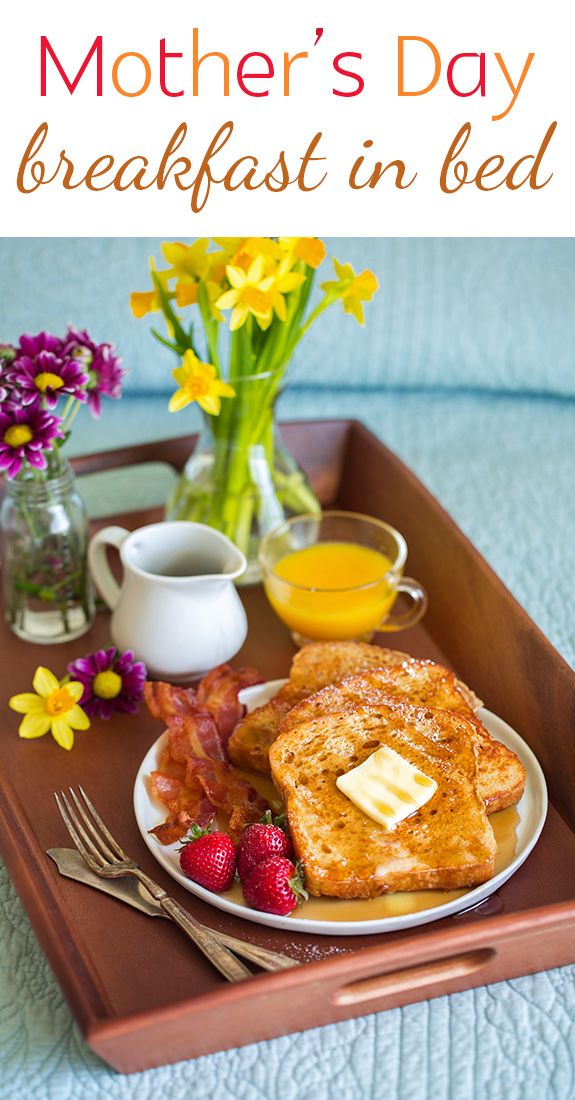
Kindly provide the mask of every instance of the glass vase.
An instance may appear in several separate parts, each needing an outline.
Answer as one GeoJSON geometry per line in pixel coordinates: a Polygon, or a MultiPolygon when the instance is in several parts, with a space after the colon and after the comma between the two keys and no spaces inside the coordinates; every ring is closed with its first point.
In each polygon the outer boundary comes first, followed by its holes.
{"type": "Polygon", "coordinates": [[[27,641],[42,644],[50,644],[69,641],[82,635],[90,628],[94,618],[94,598],[87,565],[88,522],[85,507],[75,485],[74,473],[66,460],[59,458],[54,468],[40,474],[27,470],[14,479],[5,481],[0,520],[2,548],[4,609],[7,622],[15,634],[27,641]]]}
{"type": "Polygon", "coordinates": [[[257,583],[261,576],[257,555],[261,537],[284,519],[295,514],[320,512],[320,505],[304,473],[286,447],[277,428],[275,376],[270,373],[233,379],[236,397],[223,399],[219,417],[204,415],[204,425],[194,449],[168,502],[166,516],[170,520],[189,520],[209,524],[226,534],[247,557],[248,567],[239,584],[257,583]]]}

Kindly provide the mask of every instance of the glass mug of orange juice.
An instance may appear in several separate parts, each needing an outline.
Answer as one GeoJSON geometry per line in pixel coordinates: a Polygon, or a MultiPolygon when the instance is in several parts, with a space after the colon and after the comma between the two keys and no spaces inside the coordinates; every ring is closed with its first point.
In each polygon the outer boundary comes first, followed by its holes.
{"type": "Polygon", "coordinates": [[[365,515],[341,511],[327,511],[319,515],[300,515],[287,520],[268,533],[261,542],[259,557],[266,594],[277,615],[290,629],[297,645],[310,641],[369,640],[376,631],[397,631],[412,626],[420,620],[427,608],[427,595],[420,583],[402,575],[407,553],[407,545],[402,535],[387,523],[365,515]],[[398,593],[408,594],[413,605],[401,614],[391,614],[398,593]]]}

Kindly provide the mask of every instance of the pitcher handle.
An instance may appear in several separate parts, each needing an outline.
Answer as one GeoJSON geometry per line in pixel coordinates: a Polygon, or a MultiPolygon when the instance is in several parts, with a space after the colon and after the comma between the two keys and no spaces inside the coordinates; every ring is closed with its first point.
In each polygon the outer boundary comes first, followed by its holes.
{"type": "Polygon", "coordinates": [[[91,572],[96,585],[108,607],[112,610],[118,605],[121,589],[111,572],[107,558],[107,547],[112,546],[119,550],[130,532],[119,526],[108,526],[95,534],[90,541],[88,551],[88,559],[91,572]]]}
{"type": "Polygon", "coordinates": [[[428,605],[428,599],[427,592],[419,582],[409,577],[401,577],[394,586],[397,593],[405,593],[412,599],[412,606],[402,614],[388,616],[384,622],[378,627],[378,631],[389,632],[402,630],[414,626],[424,615],[428,605]]]}

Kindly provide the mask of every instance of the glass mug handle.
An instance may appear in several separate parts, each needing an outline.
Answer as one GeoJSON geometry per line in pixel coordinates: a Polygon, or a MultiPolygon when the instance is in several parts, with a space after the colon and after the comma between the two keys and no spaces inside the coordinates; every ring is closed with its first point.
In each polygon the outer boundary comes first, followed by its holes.
{"type": "Polygon", "coordinates": [[[391,614],[377,629],[382,632],[392,632],[406,629],[413,626],[421,620],[426,611],[428,604],[427,592],[419,582],[409,577],[400,577],[394,587],[397,594],[404,593],[409,596],[412,601],[412,606],[406,611],[398,615],[391,614]]]}

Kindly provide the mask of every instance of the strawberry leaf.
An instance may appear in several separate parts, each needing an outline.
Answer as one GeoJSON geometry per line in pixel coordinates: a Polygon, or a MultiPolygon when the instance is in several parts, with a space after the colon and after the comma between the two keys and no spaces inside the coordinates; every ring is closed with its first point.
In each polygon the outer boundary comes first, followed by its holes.
{"type": "Polygon", "coordinates": [[[299,907],[303,902],[308,900],[309,895],[304,886],[304,871],[302,861],[298,861],[295,866],[295,873],[288,881],[289,885],[293,892],[296,898],[299,907]]]}
{"type": "Polygon", "coordinates": [[[190,828],[188,833],[183,837],[177,849],[179,851],[190,843],[208,834],[211,830],[202,828],[197,823],[193,823],[190,828]]]}

